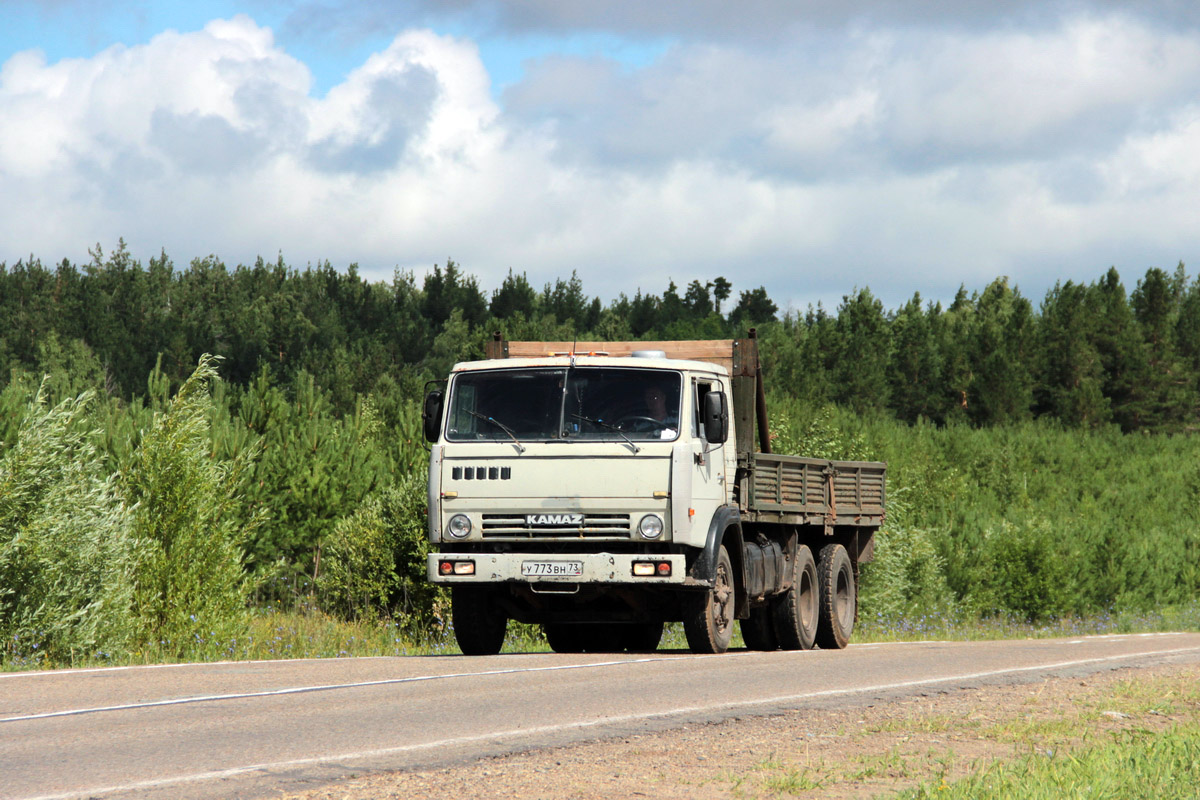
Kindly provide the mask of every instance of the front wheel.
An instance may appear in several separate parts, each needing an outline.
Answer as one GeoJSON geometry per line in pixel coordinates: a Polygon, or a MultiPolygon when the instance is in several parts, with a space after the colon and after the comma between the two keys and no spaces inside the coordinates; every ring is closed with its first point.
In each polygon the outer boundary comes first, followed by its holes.
{"type": "Polygon", "coordinates": [[[856,588],[853,566],[845,548],[839,544],[829,544],[821,549],[817,567],[819,581],[820,609],[816,643],[823,649],[841,649],[846,647],[853,632],[856,610],[856,588]]]}
{"type": "Polygon", "coordinates": [[[452,588],[451,608],[456,640],[464,655],[493,655],[500,652],[506,633],[508,620],[504,612],[500,610],[493,594],[488,590],[470,586],[456,586],[452,588]]]}
{"type": "Polygon", "coordinates": [[[733,631],[735,594],[731,561],[726,548],[722,545],[719,550],[713,587],[703,592],[694,593],[687,601],[684,619],[684,630],[689,647],[693,653],[715,654],[725,652],[729,647],[733,631]]]}

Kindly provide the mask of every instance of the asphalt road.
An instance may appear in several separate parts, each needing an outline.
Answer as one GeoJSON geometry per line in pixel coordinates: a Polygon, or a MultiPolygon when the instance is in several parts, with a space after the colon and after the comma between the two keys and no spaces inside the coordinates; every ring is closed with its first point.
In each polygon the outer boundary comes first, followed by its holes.
{"type": "Polygon", "coordinates": [[[422,768],[460,762],[488,755],[665,728],[691,722],[799,709],[868,703],[989,684],[1007,684],[1168,662],[1200,662],[1200,634],[1182,633],[1018,641],[852,645],[847,650],[786,653],[732,652],[719,657],[666,652],[645,656],[527,654],[469,658],[448,656],[227,663],[0,674],[0,798],[144,797],[260,797],[305,788],[368,771],[422,768]]]}

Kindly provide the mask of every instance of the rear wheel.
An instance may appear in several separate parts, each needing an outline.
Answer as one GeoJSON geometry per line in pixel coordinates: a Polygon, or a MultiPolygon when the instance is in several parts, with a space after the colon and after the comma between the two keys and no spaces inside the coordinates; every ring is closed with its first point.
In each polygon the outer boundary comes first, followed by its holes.
{"type": "Polygon", "coordinates": [[[792,565],[792,587],[773,602],[773,622],[780,646],[785,650],[806,650],[812,648],[818,632],[819,606],[817,567],[810,548],[799,544],[792,565]]]}
{"type": "Polygon", "coordinates": [[[584,651],[584,644],[585,638],[582,634],[580,625],[558,623],[556,624],[545,624],[543,627],[547,642],[553,651],[559,653],[580,653],[584,651]]]}
{"type": "Polygon", "coordinates": [[[504,641],[507,627],[507,617],[499,607],[491,591],[471,586],[455,586],[452,590],[452,618],[457,642],[464,655],[491,655],[499,653],[504,641]]]}
{"type": "Polygon", "coordinates": [[[731,560],[724,545],[719,548],[713,588],[693,594],[688,600],[684,621],[684,630],[690,649],[695,653],[723,653],[728,649],[733,630],[735,596],[731,560]]]}
{"type": "Polygon", "coordinates": [[[853,566],[845,548],[839,544],[829,544],[821,549],[817,569],[818,575],[820,611],[816,642],[822,649],[840,649],[846,647],[853,632],[856,610],[856,588],[853,566]]]}
{"type": "Polygon", "coordinates": [[[749,650],[771,651],[776,650],[779,646],[772,620],[772,609],[770,604],[750,609],[750,616],[739,621],[740,628],[745,645],[749,650]]]}

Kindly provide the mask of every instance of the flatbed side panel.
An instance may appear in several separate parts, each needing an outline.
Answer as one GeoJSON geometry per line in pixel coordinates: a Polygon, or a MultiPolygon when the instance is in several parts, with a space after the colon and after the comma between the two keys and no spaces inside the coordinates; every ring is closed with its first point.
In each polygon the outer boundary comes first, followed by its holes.
{"type": "Polygon", "coordinates": [[[825,517],[830,524],[854,523],[857,518],[868,517],[867,525],[882,517],[885,500],[886,464],[874,462],[838,462],[783,455],[754,453],[752,463],[746,511],[764,512],[768,515],[785,514],[791,517],[825,517]]]}

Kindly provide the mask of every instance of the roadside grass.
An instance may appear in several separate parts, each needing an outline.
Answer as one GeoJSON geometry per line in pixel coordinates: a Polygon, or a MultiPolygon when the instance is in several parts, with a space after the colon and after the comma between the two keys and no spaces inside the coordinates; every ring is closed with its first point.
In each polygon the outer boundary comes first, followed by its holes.
{"type": "Polygon", "coordinates": [[[1195,798],[1200,784],[1200,724],[1178,726],[1166,732],[1146,730],[1125,730],[1114,732],[1110,743],[1067,752],[1036,753],[1008,762],[996,761],[973,775],[948,783],[941,779],[895,795],[906,800],[946,799],[951,800],[979,800],[1020,797],[1024,800],[1091,800],[1095,798],[1143,798],[1188,800],[1195,798]]]}
{"type": "MultiPolygon", "coordinates": [[[[6,671],[114,665],[283,659],[460,654],[449,619],[426,631],[415,632],[401,620],[384,618],[347,621],[320,611],[314,603],[301,601],[291,608],[261,607],[247,610],[240,633],[232,637],[196,632],[183,648],[168,640],[125,653],[72,653],[69,663],[51,661],[43,652],[17,657],[0,647],[0,670],[6,671]]],[[[1069,618],[1036,625],[1012,619],[993,618],[971,619],[929,615],[895,620],[860,618],[854,634],[854,643],[870,643],[924,640],[959,641],[1070,637],[1088,635],[1200,630],[1200,603],[1143,614],[1119,613],[1083,618],[1069,618]]],[[[502,652],[512,654],[550,651],[539,626],[511,622],[502,652]]],[[[680,623],[667,624],[659,649],[663,651],[687,650],[687,641],[680,623]]],[[[735,627],[732,649],[744,647],[739,627],[735,627]]]]}
{"type": "Polygon", "coordinates": [[[854,642],[864,643],[927,640],[976,641],[1033,638],[1055,638],[1096,635],[1165,632],[1170,631],[1200,631],[1200,602],[1185,606],[1166,607],[1150,612],[1139,613],[1123,611],[1081,617],[1069,616],[1034,624],[1018,618],[1001,616],[978,618],[941,615],[915,615],[894,619],[861,616],[854,631],[854,642]]]}
{"type": "Polygon", "coordinates": [[[790,752],[780,752],[740,772],[727,771],[715,781],[737,798],[822,797],[827,790],[831,796],[868,796],[898,800],[1008,800],[1092,800],[1096,798],[1195,799],[1200,783],[1200,682],[1194,669],[1169,676],[1137,676],[1083,692],[1043,709],[1040,691],[1033,691],[1022,708],[1006,719],[926,713],[916,708],[904,717],[838,732],[836,750],[853,754],[843,758],[811,758],[807,744],[790,752]]]}

